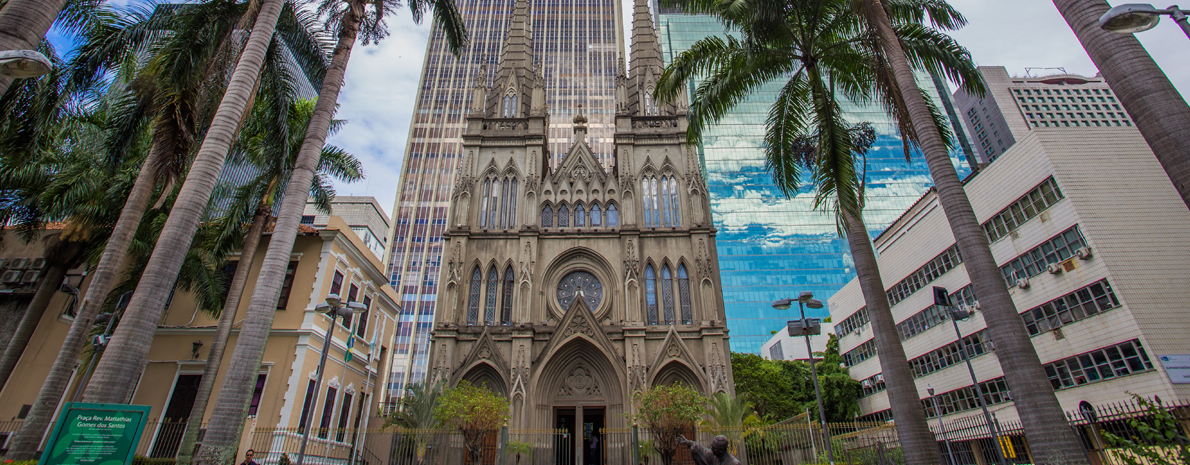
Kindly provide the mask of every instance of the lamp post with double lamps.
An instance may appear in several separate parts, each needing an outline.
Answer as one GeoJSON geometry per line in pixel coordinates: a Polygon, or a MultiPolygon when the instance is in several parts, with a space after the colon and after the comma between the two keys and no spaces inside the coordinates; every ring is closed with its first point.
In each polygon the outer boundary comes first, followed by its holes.
{"type": "Polygon", "coordinates": [[[326,314],[330,319],[325,335],[319,364],[316,374],[315,389],[313,393],[313,398],[308,401],[311,411],[302,427],[302,440],[296,465],[303,465],[313,417],[313,412],[323,379],[327,357],[337,318],[341,317],[345,318],[364,311],[368,308],[360,302],[342,302],[338,294],[329,294],[326,298],[324,303],[320,303],[314,308],[317,312],[326,314]]]}
{"type": "Polygon", "coordinates": [[[821,327],[819,319],[807,319],[804,312],[805,306],[815,310],[823,308],[822,302],[814,299],[812,293],[808,291],[802,291],[797,299],[784,298],[773,302],[772,307],[778,310],[785,310],[791,308],[792,302],[796,300],[799,305],[801,319],[788,321],[787,326],[789,336],[804,335],[810,362],[811,373],[817,401],[820,420],[823,430],[824,441],[828,460],[831,465],[835,463],[833,453],[830,434],[825,415],[822,397],[817,377],[813,352],[810,341],[810,335],[817,335],[821,333],[821,327]]]}
{"type": "Polygon", "coordinates": [[[1176,4],[1163,10],[1157,8],[1150,4],[1123,4],[1112,8],[1099,19],[1100,27],[1106,31],[1118,33],[1133,33],[1146,31],[1153,28],[1159,23],[1161,16],[1168,15],[1176,21],[1187,36],[1190,37],[1190,20],[1187,16],[1190,10],[1181,10],[1176,4]]]}
{"type": "Polygon", "coordinates": [[[953,451],[947,435],[946,427],[942,419],[942,414],[938,406],[934,388],[927,384],[927,392],[930,397],[935,413],[938,417],[939,425],[942,437],[946,446],[950,465],[958,465],[955,461],[953,451]]]}
{"type": "Polygon", "coordinates": [[[958,326],[958,321],[968,319],[974,311],[970,309],[952,305],[948,292],[945,288],[938,286],[933,286],[933,292],[935,305],[945,308],[953,324],[958,340],[960,355],[964,359],[969,370],[975,392],[990,432],[995,443],[994,450],[997,458],[997,462],[1004,465],[1009,465],[1003,453],[1003,446],[998,429],[987,407],[987,403],[973,367],[970,357],[970,353],[966,347],[966,343],[958,326]]]}

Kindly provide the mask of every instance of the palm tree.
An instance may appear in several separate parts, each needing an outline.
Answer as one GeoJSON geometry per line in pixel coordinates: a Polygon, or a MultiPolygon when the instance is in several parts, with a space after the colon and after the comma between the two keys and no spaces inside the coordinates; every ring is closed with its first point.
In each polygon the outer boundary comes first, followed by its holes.
{"type": "MultiPolygon", "coordinates": [[[[401,4],[398,0],[326,0],[319,10],[327,16],[338,36],[328,71],[325,78],[292,175],[244,322],[237,340],[237,346],[204,440],[204,457],[212,463],[224,463],[230,458],[238,441],[255,378],[275,312],[275,303],[279,295],[306,199],[333,116],[352,49],[360,34],[365,43],[378,41],[387,35],[385,17],[401,4]]],[[[458,56],[466,41],[466,33],[460,14],[452,0],[409,0],[408,4],[415,22],[420,22],[427,10],[432,10],[434,25],[442,30],[452,53],[458,56]]]]}
{"type": "MultiPolygon", "coordinates": [[[[838,99],[880,104],[899,122],[908,158],[910,141],[919,141],[923,128],[909,125],[909,119],[877,40],[856,12],[852,0],[821,0],[798,2],[761,1],[744,8],[711,0],[677,2],[686,12],[711,14],[741,34],[743,39],[710,37],[700,41],[673,60],[658,82],[659,99],[671,99],[685,89],[685,81],[698,74],[707,78],[698,86],[690,110],[690,143],[697,143],[703,131],[762,84],[787,78],[770,111],[765,139],[766,164],[780,189],[788,196],[796,195],[805,170],[817,188],[815,207],[834,214],[840,233],[847,238],[872,324],[898,434],[908,463],[938,463],[935,443],[918,400],[917,389],[896,329],[862,213],[865,173],[863,156],[875,140],[870,128],[846,123],[838,99]]],[[[973,93],[984,93],[982,82],[967,51],[939,30],[960,27],[966,20],[942,0],[896,0],[898,33],[920,66],[940,71],[959,80],[973,93]],[[922,16],[928,10],[935,27],[924,26],[922,16]]],[[[932,134],[940,134],[941,114],[927,104],[925,108],[932,134]]],[[[906,92],[924,101],[923,93],[912,81],[906,92]]]]}
{"type": "Polygon", "coordinates": [[[418,465],[423,463],[434,435],[433,430],[440,428],[441,424],[434,415],[434,410],[438,403],[438,399],[441,395],[441,389],[437,386],[427,387],[421,384],[408,385],[405,396],[401,398],[400,409],[391,416],[385,426],[394,425],[405,429],[412,435],[415,449],[415,455],[418,465]]]}
{"type": "MultiPolygon", "coordinates": [[[[905,13],[894,9],[897,1],[863,0],[865,18],[870,28],[877,32],[882,50],[891,66],[893,80],[899,90],[910,120],[918,135],[917,141],[929,166],[939,200],[963,257],[965,268],[980,299],[990,337],[995,344],[1005,378],[1013,393],[1023,425],[1037,462],[1049,464],[1086,463],[1087,457],[1078,438],[1070,428],[1026,331],[989,246],[989,241],[975,215],[958,176],[950,161],[942,134],[936,130],[928,104],[919,92],[903,92],[915,82],[910,59],[917,60],[907,42],[892,23],[905,13]]],[[[893,383],[912,382],[910,377],[894,379],[886,371],[885,378],[890,390],[893,383]]],[[[874,331],[890,330],[891,326],[877,327],[873,317],[874,331]]],[[[931,12],[931,18],[936,22],[938,17],[931,12]]]]}
{"type": "MultiPolygon", "coordinates": [[[[219,230],[208,247],[217,250],[231,250],[238,238],[242,241],[240,258],[227,291],[201,380],[177,457],[178,463],[190,463],[199,431],[247,280],[264,227],[271,218],[278,186],[288,184],[301,142],[300,137],[312,114],[314,104],[312,100],[302,100],[292,106],[288,100],[293,96],[270,93],[258,101],[237,145],[237,155],[256,168],[259,174],[238,188],[225,216],[215,223],[215,228],[219,230]],[[274,124],[279,120],[272,116],[280,112],[289,114],[281,128],[274,124]],[[243,224],[250,224],[247,232],[242,234],[243,224]]],[[[337,147],[328,145],[323,150],[318,178],[311,186],[311,193],[319,210],[329,214],[335,191],[323,179],[328,173],[343,181],[354,182],[363,178],[360,162],[356,158],[337,147]]],[[[264,87],[275,90],[284,87],[284,83],[264,87]]],[[[331,128],[339,128],[343,122],[336,120],[331,128]]]]}
{"type": "MultiPolygon", "coordinates": [[[[254,10],[229,2],[212,2],[184,7],[163,7],[153,11],[107,11],[83,31],[83,39],[69,65],[67,90],[83,95],[102,85],[101,76],[117,75],[108,93],[118,93],[125,106],[106,121],[112,126],[105,149],[112,159],[128,150],[148,126],[152,128],[151,146],[115,224],[106,228],[112,231],[74,322],[25,422],[7,456],[35,458],[36,448],[66,387],[94,320],[112,288],[142,218],[151,203],[158,184],[169,184],[179,176],[191,151],[192,142],[213,110],[225,81],[218,77],[231,74],[224,63],[234,62],[239,27],[254,10]]],[[[296,15],[291,5],[280,22],[282,39],[310,80],[318,82],[326,65],[319,44],[319,35],[309,18],[296,15]]],[[[276,61],[278,53],[269,56],[276,61]]]]}
{"type": "Polygon", "coordinates": [[[1131,34],[1111,33],[1100,28],[1098,20],[1111,6],[1104,0],[1054,0],[1055,5],[1064,17],[1096,65],[1136,124],[1186,204],[1190,207],[1190,135],[1184,129],[1190,126],[1190,107],[1138,40],[1131,34]]]}
{"type": "Polygon", "coordinates": [[[701,424],[713,434],[720,434],[726,436],[729,442],[729,452],[733,455],[738,455],[739,448],[747,437],[756,434],[762,434],[760,427],[763,423],[753,410],[753,404],[740,396],[734,397],[719,391],[710,398],[708,414],[708,419],[701,424]]]}

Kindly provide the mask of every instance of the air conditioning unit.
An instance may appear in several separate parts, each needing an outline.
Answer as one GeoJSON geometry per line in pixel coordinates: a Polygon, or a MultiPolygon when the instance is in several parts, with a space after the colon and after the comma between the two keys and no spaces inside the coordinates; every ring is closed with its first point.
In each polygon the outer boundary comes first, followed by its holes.
{"type": "Polygon", "coordinates": [[[881,383],[879,382],[884,382],[884,379],[883,374],[876,374],[874,378],[876,382],[881,383]]]}
{"type": "Polygon", "coordinates": [[[866,379],[861,382],[863,388],[872,388],[874,383],[870,380],[866,379]]]}
{"type": "Polygon", "coordinates": [[[1092,249],[1089,245],[1084,247],[1080,248],[1075,251],[1075,256],[1083,260],[1088,260],[1093,257],[1092,249]]]}
{"type": "Polygon", "coordinates": [[[31,269],[40,270],[45,268],[46,264],[46,260],[43,257],[33,258],[29,268],[31,269]]]}
{"type": "Polygon", "coordinates": [[[21,279],[21,282],[26,284],[38,282],[37,281],[40,277],[42,272],[39,270],[28,270],[30,271],[25,271],[21,279]]]}
{"type": "Polygon", "coordinates": [[[972,308],[976,310],[977,310],[981,309],[981,305],[979,301],[977,300],[976,299],[971,306],[972,308]]]}
{"type": "Polygon", "coordinates": [[[1016,279],[1016,286],[1021,289],[1026,289],[1030,286],[1029,280],[1026,276],[1021,278],[1016,279]]]}
{"type": "Polygon", "coordinates": [[[22,270],[28,267],[30,260],[27,258],[18,258],[16,259],[12,259],[8,265],[8,268],[16,270],[22,270]]]}
{"type": "Polygon", "coordinates": [[[1048,273],[1053,274],[1061,274],[1063,271],[1063,267],[1061,263],[1051,263],[1046,268],[1048,273]]]}
{"type": "Polygon", "coordinates": [[[0,275],[0,283],[11,284],[19,282],[23,272],[19,270],[8,270],[1,274],[0,275]]]}
{"type": "Polygon", "coordinates": [[[977,308],[975,305],[968,305],[964,304],[959,307],[962,311],[967,313],[969,315],[975,313],[975,312],[977,308]]]}
{"type": "Polygon", "coordinates": [[[0,258],[0,268],[5,268],[7,265],[9,260],[6,258],[0,258]]]}

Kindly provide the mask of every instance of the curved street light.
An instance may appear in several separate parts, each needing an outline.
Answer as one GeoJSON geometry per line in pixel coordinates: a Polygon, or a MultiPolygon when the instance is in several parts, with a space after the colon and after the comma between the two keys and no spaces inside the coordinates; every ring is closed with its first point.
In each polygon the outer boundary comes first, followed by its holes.
{"type": "Polygon", "coordinates": [[[39,52],[31,50],[10,50],[6,51],[0,51],[0,75],[13,78],[32,78],[41,76],[48,73],[52,69],[52,65],[49,59],[39,52]]]}
{"type": "MultiPolygon", "coordinates": [[[[302,439],[296,464],[303,465],[306,457],[306,451],[317,398],[322,384],[326,362],[337,318],[341,317],[346,318],[364,311],[368,308],[360,302],[342,302],[339,294],[328,294],[324,303],[320,303],[315,306],[316,312],[325,314],[330,320],[323,338],[323,345],[319,364],[316,374],[315,388],[312,399],[307,399],[310,411],[304,424],[300,425],[302,429],[302,439]]],[[[352,338],[349,328],[347,337],[352,338]]]]}
{"type": "Polygon", "coordinates": [[[1186,34],[1190,38],[1190,22],[1187,18],[1186,13],[1190,12],[1181,10],[1176,4],[1166,9],[1159,9],[1150,4],[1123,4],[1112,8],[1099,19],[1100,27],[1106,31],[1120,33],[1133,33],[1146,31],[1153,28],[1159,23],[1161,16],[1169,15],[1176,21],[1186,34]]]}
{"type": "Polygon", "coordinates": [[[819,319],[807,319],[804,312],[805,306],[814,309],[820,309],[824,307],[823,303],[813,298],[812,292],[802,291],[796,299],[786,298],[772,302],[772,308],[779,310],[790,309],[794,300],[798,303],[801,316],[801,320],[792,320],[787,323],[787,333],[791,336],[801,335],[805,337],[812,378],[817,400],[820,422],[822,426],[828,461],[831,465],[835,464],[831,442],[831,435],[826,420],[821,393],[816,372],[815,361],[810,341],[810,336],[820,334],[821,328],[819,319]]]}

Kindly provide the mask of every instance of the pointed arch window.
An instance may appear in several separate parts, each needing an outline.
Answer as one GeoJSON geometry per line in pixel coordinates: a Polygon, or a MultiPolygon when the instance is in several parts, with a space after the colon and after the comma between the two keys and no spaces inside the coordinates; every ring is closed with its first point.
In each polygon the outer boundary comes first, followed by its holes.
{"type": "Polygon", "coordinates": [[[516,110],[518,97],[514,90],[510,88],[505,96],[503,100],[503,107],[501,115],[505,118],[514,118],[518,116],[518,112],[516,110]]]}
{"type": "Polygon", "coordinates": [[[467,325],[472,326],[478,324],[478,319],[482,282],[482,277],[480,269],[477,266],[474,270],[471,280],[468,305],[467,321],[467,325]]]}
{"type": "Polygon", "coordinates": [[[498,271],[493,265],[488,272],[485,305],[484,325],[495,325],[497,294],[497,289],[499,280],[498,271]]]}
{"type": "Polygon", "coordinates": [[[678,185],[675,177],[671,176],[669,179],[670,188],[669,190],[670,200],[669,204],[672,210],[672,226],[679,227],[681,223],[680,219],[678,197],[678,185]]]}
{"type": "Polygon", "coordinates": [[[498,210],[498,202],[500,197],[501,185],[499,180],[493,180],[492,185],[492,190],[490,199],[488,203],[488,227],[494,229],[498,227],[498,218],[497,214],[498,210]]]}
{"type": "Polygon", "coordinates": [[[557,218],[558,227],[569,227],[569,209],[566,204],[562,204],[559,208],[557,218]]]}
{"type": "Polygon", "coordinates": [[[656,276],[652,265],[647,265],[645,272],[645,292],[648,324],[653,325],[658,324],[657,297],[656,294],[656,276]]]}
{"type": "Polygon", "coordinates": [[[547,204],[542,208],[541,215],[541,227],[548,228],[553,226],[553,210],[551,206],[547,204]]]}
{"type": "Polygon", "coordinates": [[[500,318],[500,325],[509,325],[511,317],[514,283],[514,274],[512,266],[507,266],[504,277],[500,318]]]}
{"type": "Polygon", "coordinates": [[[582,204],[577,204],[575,208],[574,221],[574,226],[581,227],[586,225],[585,211],[582,204]]]}
{"type": "Polygon", "coordinates": [[[644,227],[652,227],[653,225],[652,211],[650,207],[651,203],[650,196],[650,190],[649,178],[642,178],[642,199],[644,223],[644,227]]]}
{"type": "Polygon", "coordinates": [[[499,225],[499,229],[507,229],[510,223],[508,220],[509,192],[509,179],[505,178],[502,184],[501,190],[502,194],[500,206],[499,225]]]}
{"type": "Polygon", "coordinates": [[[607,219],[606,223],[608,227],[618,227],[618,212],[616,207],[614,203],[609,203],[607,209],[607,219]]]}
{"type": "Polygon", "coordinates": [[[668,266],[662,267],[662,281],[661,296],[664,312],[664,320],[665,324],[672,324],[676,322],[675,315],[675,304],[673,292],[673,282],[672,275],[668,266]]]}
{"type": "Polygon", "coordinates": [[[669,186],[668,177],[662,177],[661,182],[661,201],[663,216],[663,226],[668,227],[672,225],[672,217],[670,205],[669,186]]]}
{"type": "Polygon", "coordinates": [[[688,275],[686,267],[683,264],[678,267],[678,289],[681,312],[682,324],[688,325],[693,324],[692,311],[692,299],[691,295],[688,275]]]}
{"type": "Polygon", "coordinates": [[[487,207],[490,194],[490,179],[485,179],[483,187],[483,195],[481,199],[480,214],[479,222],[481,228],[485,228],[487,225],[487,213],[488,207],[487,207]]]}
{"type": "Polygon", "coordinates": [[[511,180],[510,186],[508,190],[508,196],[509,200],[508,204],[507,225],[506,227],[510,229],[519,228],[516,217],[517,197],[518,190],[517,189],[517,180],[514,176],[511,180]]]}
{"type": "Polygon", "coordinates": [[[654,99],[654,94],[655,90],[653,86],[649,85],[642,96],[644,109],[643,114],[647,116],[658,115],[658,109],[654,99]]]}
{"type": "Polygon", "coordinates": [[[602,221],[601,214],[601,210],[598,204],[593,203],[591,207],[590,218],[590,226],[595,227],[601,226],[602,221]]]}
{"type": "Polygon", "coordinates": [[[656,176],[650,179],[650,206],[653,212],[653,227],[657,227],[660,226],[661,220],[658,199],[658,184],[656,176]]]}

